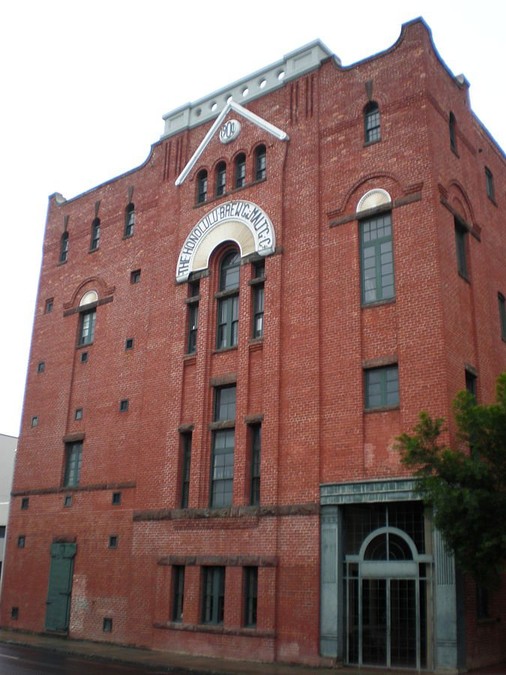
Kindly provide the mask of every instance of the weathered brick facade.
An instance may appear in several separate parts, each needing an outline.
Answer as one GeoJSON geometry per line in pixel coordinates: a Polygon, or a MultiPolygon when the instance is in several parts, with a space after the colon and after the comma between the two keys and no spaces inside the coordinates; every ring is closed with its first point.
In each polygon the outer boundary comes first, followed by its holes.
{"type": "MultiPolygon", "coordinates": [[[[22,427],[14,484],[1,610],[1,626],[31,631],[60,630],[77,639],[101,640],[210,655],[321,664],[329,660],[452,670],[505,659],[503,628],[506,617],[500,594],[490,599],[490,616],[477,622],[473,585],[464,592],[450,558],[423,513],[419,547],[411,547],[400,575],[391,567],[367,567],[366,543],[377,513],[378,536],[399,537],[406,552],[416,536],[399,524],[418,517],[417,497],[393,443],[399,434],[412,428],[421,409],[449,419],[455,392],[475,384],[479,401],[492,401],[497,374],[506,369],[506,343],[497,301],[506,294],[505,156],[470,110],[467,81],[453,76],[438,56],[425,23],[418,19],[404,26],[398,42],[385,52],[344,69],[320,42],[305,47],[258,74],[166,117],[166,132],[140,167],[72,199],[50,198],[22,427]],[[371,574],[380,607],[393,606],[398,594],[415,607],[409,615],[389,615],[389,637],[374,643],[365,614],[371,574]],[[369,278],[361,228],[381,219],[386,249],[375,249],[377,267],[369,278]],[[180,276],[185,241],[199,221],[219,206],[214,227],[203,225],[185,276],[180,276]],[[220,286],[220,267],[232,246],[242,254],[237,288],[220,286]],[[48,588],[66,578],[69,604],[49,617],[48,588]],[[219,441],[232,438],[233,479],[214,465],[219,441]],[[253,437],[261,425],[259,504],[252,496],[253,437]],[[234,297],[237,315],[225,317],[225,346],[217,345],[217,314],[234,297]],[[235,387],[235,415],[219,416],[216,395],[235,387]],[[253,326],[258,288],[264,288],[263,329],[254,337],[253,326]],[[224,144],[218,131],[229,120],[240,121],[239,136],[224,144]],[[362,523],[363,549],[350,545],[351,522],[362,523]],[[189,346],[190,314],[199,304],[195,348],[189,346]],[[245,153],[245,184],[235,188],[239,154],[245,153]],[[388,246],[393,254],[394,293],[388,292],[388,246]],[[240,219],[253,213],[268,219],[271,229],[264,237],[260,220],[240,219]],[[224,192],[216,197],[220,162],[226,165],[224,192]],[[355,564],[362,594],[352,610],[355,564]],[[191,437],[191,460],[185,484],[185,445],[191,437]],[[90,339],[81,322],[94,315],[96,322],[90,339]],[[382,290],[373,302],[364,295],[369,284],[382,290]],[[379,377],[374,403],[364,404],[375,385],[368,374],[379,377]],[[205,584],[209,570],[221,570],[209,585],[207,609],[205,584]],[[90,244],[95,219],[100,221],[100,241],[90,244]],[[368,141],[364,125],[366,121],[379,126],[368,141]],[[403,637],[394,637],[396,625],[410,625],[403,637]],[[221,503],[212,490],[233,490],[221,503]],[[175,588],[184,573],[184,592],[175,588]],[[245,592],[251,568],[254,584],[245,592]]],[[[373,629],[380,634],[386,623],[378,619],[373,629]]]]}

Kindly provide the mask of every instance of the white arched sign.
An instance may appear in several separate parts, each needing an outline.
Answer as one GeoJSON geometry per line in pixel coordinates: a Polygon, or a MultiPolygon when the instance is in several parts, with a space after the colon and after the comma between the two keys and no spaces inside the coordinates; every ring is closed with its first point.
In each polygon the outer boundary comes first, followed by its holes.
{"type": "Polygon", "coordinates": [[[207,269],[211,252],[223,241],[235,241],[241,250],[241,258],[255,252],[263,256],[271,255],[275,250],[275,233],[272,223],[266,213],[258,206],[251,202],[238,200],[224,203],[216,207],[208,213],[192,228],[183,245],[179,255],[176,272],[176,281],[180,283],[186,281],[191,272],[207,269]]]}

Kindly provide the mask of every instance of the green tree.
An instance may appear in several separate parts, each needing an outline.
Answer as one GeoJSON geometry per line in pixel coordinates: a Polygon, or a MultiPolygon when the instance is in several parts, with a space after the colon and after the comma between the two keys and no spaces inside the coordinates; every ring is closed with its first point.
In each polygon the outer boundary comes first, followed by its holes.
{"type": "Polygon", "coordinates": [[[488,587],[497,586],[506,562],[506,372],[497,380],[497,402],[489,405],[479,405],[472,394],[465,391],[459,393],[454,402],[454,410],[458,431],[455,447],[446,447],[440,439],[444,430],[444,420],[432,418],[423,411],[412,434],[403,434],[397,439],[403,463],[413,469],[419,480],[418,490],[425,501],[434,508],[434,522],[454,554],[459,567],[472,575],[479,584],[488,587]]]}

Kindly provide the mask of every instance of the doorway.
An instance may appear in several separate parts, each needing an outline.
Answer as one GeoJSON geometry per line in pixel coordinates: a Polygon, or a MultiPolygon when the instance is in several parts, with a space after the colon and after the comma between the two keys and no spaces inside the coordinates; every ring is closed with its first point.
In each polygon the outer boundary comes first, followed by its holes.
{"type": "Polygon", "coordinates": [[[69,627],[71,593],[72,589],[73,569],[74,558],[76,553],[76,543],[52,543],[51,548],[51,559],[46,607],[45,630],[55,632],[67,632],[69,627]]]}

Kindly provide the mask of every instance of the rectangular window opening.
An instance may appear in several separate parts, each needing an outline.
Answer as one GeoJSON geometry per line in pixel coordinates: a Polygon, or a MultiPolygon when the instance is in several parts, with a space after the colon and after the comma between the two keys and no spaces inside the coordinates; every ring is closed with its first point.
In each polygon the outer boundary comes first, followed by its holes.
{"type": "Polygon", "coordinates": [[[184,587],[185,567],[181,565],[175,565],[172,570],[173,574],[172,579],[173,588],[172,601],[172,621],[177,622],[183,622],[184,596],[184,587]]]}
{"type": "Polygon", "coordinates": [[[393,246],[391,213],[386,213],[360,222],[360,230],[361,272],[362,290],[362,303],[368,304],[395,298],[393,246]]]}
{"type": "Polygon", "coordinates": [[[384,367],[372,368],[365,371],[365,409],[370,410],[387,407],[395,407],[399,405],[399,395],[398,366],[397,364],[384,367]]]}
{"type": "Polygon", "coordinates": [[[63,483],[65,487],[71,487],[79,485],[82,460],[83,443],[79,442],[65,443],[65,456],[64,479],[63,483]]]}
{"type": "Polygon", "coordinates": [[[190,479],[192,443],[192,432],[181,434],[182,465],[181,468],[181,508],[189,508],[189,503],[190,479]]]}
{"type": "Polygon", "coordinates": [[[257,624],[257,601],[258,579],[258,567],[244,567],[244,625],[247,627],[255,627],[257,624]]]}
{"type": "Polygon", "coordinates": [[[223,623],[224,617],[225,576],[225,568],[220,566],[214,567],[203,567],[203,574],[202,612],[202,623],[219,625],[223,623]]]}

